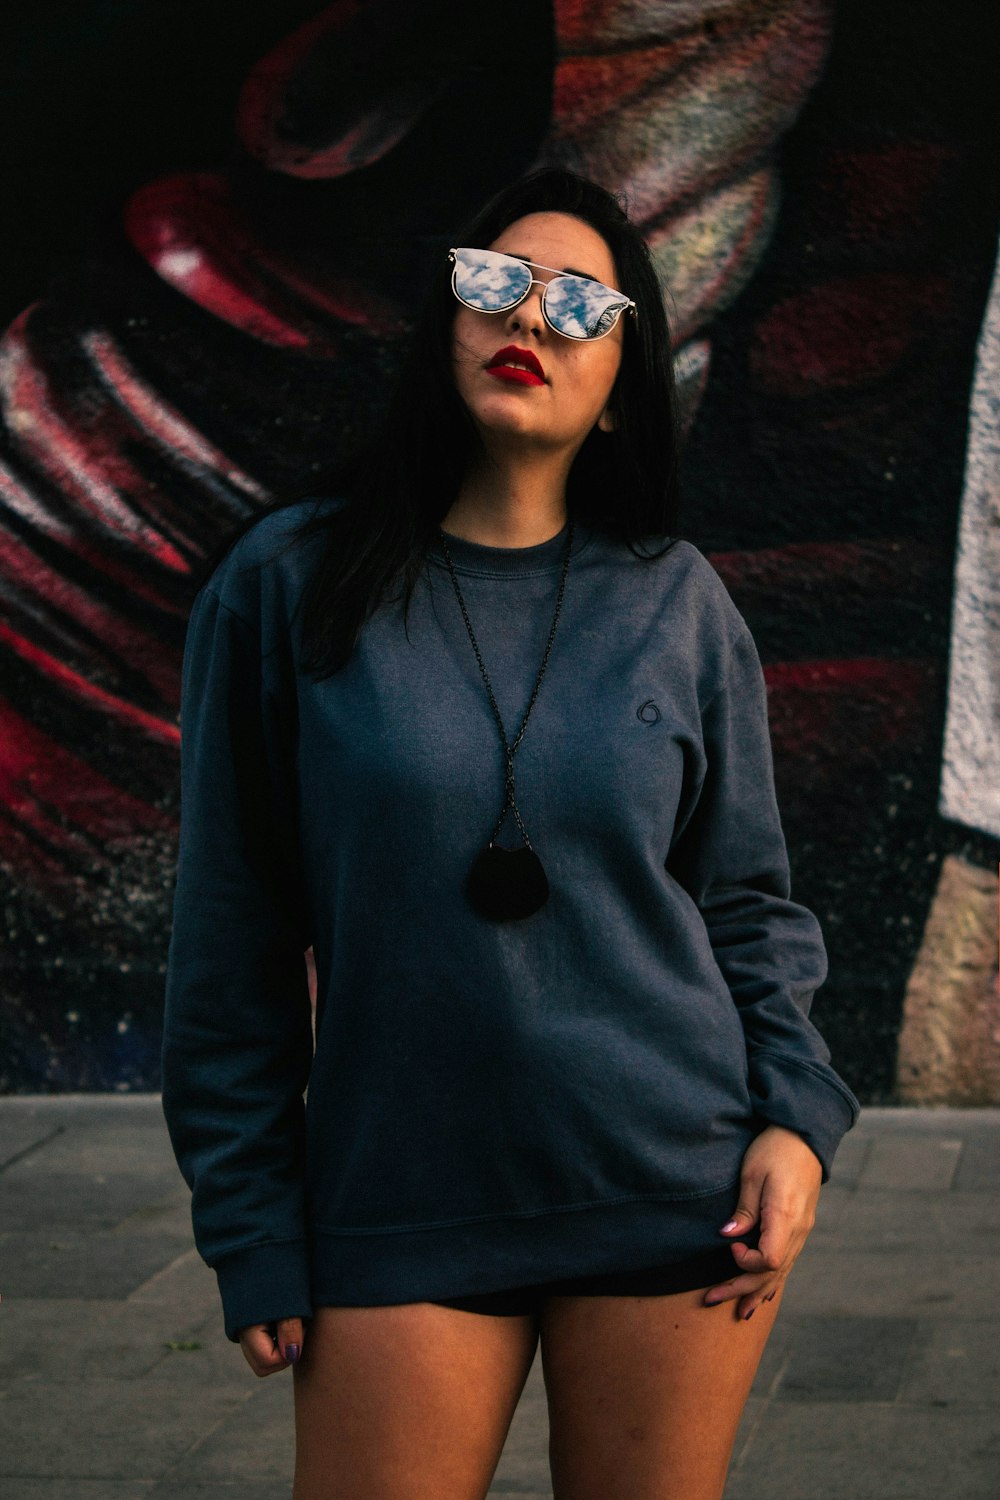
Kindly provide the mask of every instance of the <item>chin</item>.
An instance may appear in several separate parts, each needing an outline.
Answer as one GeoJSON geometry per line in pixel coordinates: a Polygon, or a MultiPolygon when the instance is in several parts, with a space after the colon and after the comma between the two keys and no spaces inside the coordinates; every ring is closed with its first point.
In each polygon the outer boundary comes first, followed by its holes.
{"type": "Polygon", "coordinates": [[[499,402],[481,406],[479,410],[474,407],[469,407],[476,423],[483,430],[498,433],[505,432],[531,434],[538,432],[537,418],[531,411],[514,409],[510,402],[499,402]]]}

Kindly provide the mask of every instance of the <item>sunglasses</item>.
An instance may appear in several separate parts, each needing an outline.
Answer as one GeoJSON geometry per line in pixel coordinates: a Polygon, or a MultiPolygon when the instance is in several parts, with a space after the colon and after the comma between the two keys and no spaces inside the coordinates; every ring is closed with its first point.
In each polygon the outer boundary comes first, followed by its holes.
{"type": "Polygon", "coordinates": [[[497,313],[511,310],[527,296],[532,285],[542,285],[541,307],[546,323],[556,332],[575,340],[599,339],[610,333],[624,310],[636,315],[636,303],[622,293],[593,279],[560,272],[546,283],[532,277],[530,268],[557,270],[499,252],[465,247],[449,249],[449,258],[454,264],[451,282],[455,297],[467,307],[480,312],[497,313]]]}

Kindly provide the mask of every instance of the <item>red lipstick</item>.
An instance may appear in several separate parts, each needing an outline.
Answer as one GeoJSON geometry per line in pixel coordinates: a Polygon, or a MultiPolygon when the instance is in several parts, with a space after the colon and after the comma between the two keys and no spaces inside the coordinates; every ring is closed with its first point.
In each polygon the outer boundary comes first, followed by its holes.
{"type": "Polygon", "coordinates": [[[528,385],[545,384],[544,372],[536,356],[529,350],[522,349],[516,346],[505,346],[496,352],[486,367],[487,372],[507,381],[528,385]]]}

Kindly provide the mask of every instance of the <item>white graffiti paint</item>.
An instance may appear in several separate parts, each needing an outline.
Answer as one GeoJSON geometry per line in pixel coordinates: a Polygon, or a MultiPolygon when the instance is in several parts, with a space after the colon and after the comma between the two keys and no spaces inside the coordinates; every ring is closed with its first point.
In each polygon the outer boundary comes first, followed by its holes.
{"type": "Polygon", "coordinates": [[[948,694],[939,811],[946,817],[1000,838],[1000,266],[998,262],[979,340],[971,400],[965,480],[957,544],[950,653],[948,694]]]}

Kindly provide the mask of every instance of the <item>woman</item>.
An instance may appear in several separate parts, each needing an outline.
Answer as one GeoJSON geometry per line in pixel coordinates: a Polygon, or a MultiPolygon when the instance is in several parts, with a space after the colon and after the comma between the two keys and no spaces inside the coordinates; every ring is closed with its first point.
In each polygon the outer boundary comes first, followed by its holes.
{"type": "Polygon", "coordinates": [[[315,494],[257,518],[210,568],[189,620],[182,695],[182,828],[165,1012],[163,1105],[175,1152],[190,1187],[197,1248],[218,1276],[227,1332],[260,1377],[293,1365],[297,1444],[294,1499],[467,1500],[486,1494],[539,1339],[549,1406],[551,1463],[556,1500],[718,1500],[747,1392],[838,1143],[859,1110],[806,1014],[827,963],[816,917],[789,898],[788,864],[773,787],[763,676],[750,633],[706,558],[675,535],[675,465],[668,333],[658,280],[642,238],[610,193],[567,171],[545,168],[500,193],[442,256],[386,419],[350,496],[315,494]],[[312,944],[318,978],[314,1052],[304,951],[312,944]]]}

